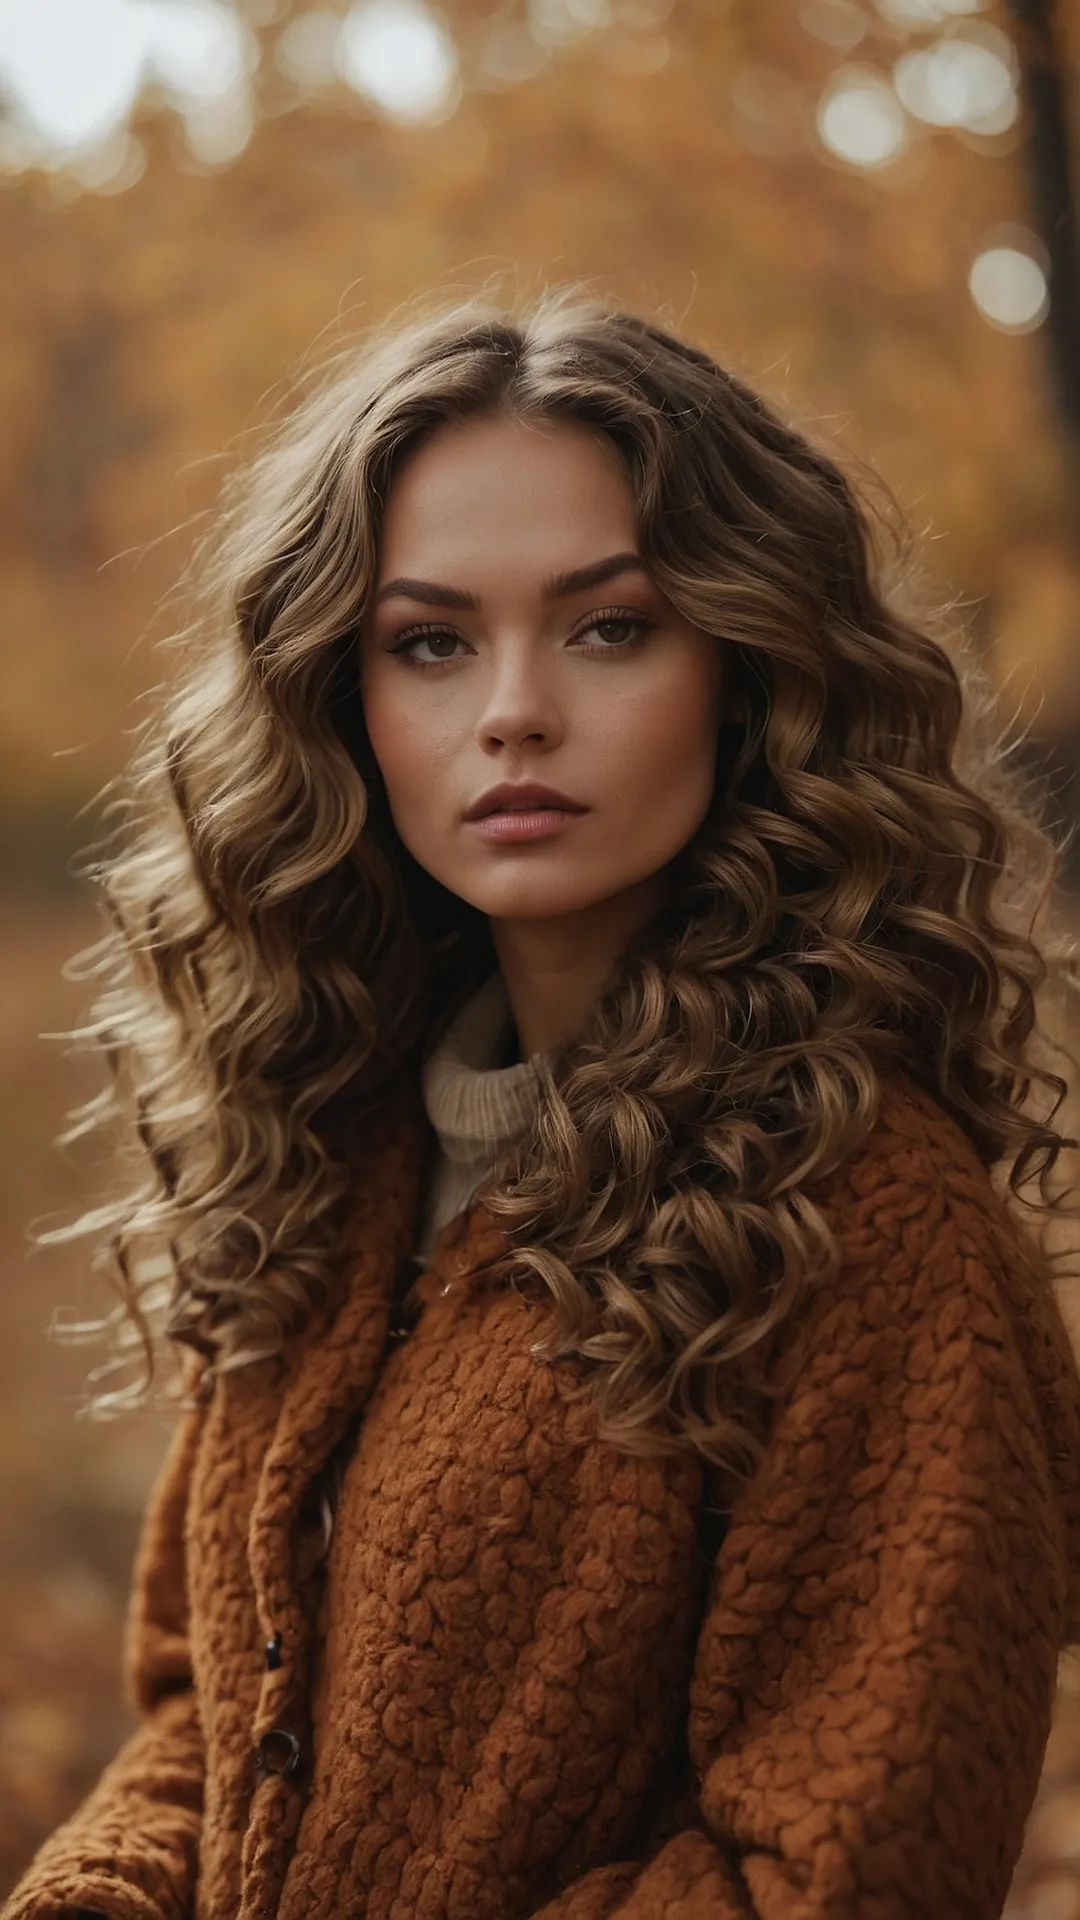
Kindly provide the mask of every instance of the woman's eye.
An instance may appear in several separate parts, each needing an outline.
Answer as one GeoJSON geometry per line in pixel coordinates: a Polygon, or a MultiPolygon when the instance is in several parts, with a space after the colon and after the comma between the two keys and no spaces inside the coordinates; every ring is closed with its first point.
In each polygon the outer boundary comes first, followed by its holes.
{"type": "Polygon", "coordinates": [[[594,617],[584,632],[601,634],[603,643],[601,650],[614,651],[621,645],[631,644],[649,628],[650,623],[640,616],[613,613],[594,617]],[[611,629],[616,629],[614,645],[608,643],[612,640],[611,629]]]}
{"type": "Polygon", "coordinates": [[[424,629],[405,635],[391,651],[395,653],[404,655],[419,665],[432,665],[453,658],[451,648],[458,643],[459,636],[448,630],[438,629],[424,629]],[[421,645],[428,646],[434,653],[435,659],[425,658],[414,651],[421,645]],[[441,650],[441,643],[446,643],[447,651],[441,650]]]}

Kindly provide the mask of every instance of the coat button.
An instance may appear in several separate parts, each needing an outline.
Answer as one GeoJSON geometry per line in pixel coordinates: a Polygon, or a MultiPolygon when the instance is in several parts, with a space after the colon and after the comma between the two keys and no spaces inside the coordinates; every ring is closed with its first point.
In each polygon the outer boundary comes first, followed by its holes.
{"type": "Polygon", "coordinates": [[[268,1670],[278,1670],[282,1664],[282,1637],[280,1631],[275,1631],[274,1636],[265,1644],[265,1665],[268,1670]]]}
{"type": "Polygon", "coordinates": [[[303,1764],[302,1750],[296,1737],[285,1729],[274,1728],[260,1738],[255,1751],[255,1763],[257,1776],[261,1780],[271,1775],[279,1774],[287,1778],[294,1778],[303,1764]]]}

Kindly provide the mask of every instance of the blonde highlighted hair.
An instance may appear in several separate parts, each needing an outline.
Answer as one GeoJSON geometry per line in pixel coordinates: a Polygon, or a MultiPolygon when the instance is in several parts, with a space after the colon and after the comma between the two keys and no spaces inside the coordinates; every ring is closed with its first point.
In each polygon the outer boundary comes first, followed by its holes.
{"type": "Polygon", "coordinates": [[[808,1190],[855,1152],[875,1121],[881,1074],[900,1070],[927,1087],[1016,1194],[1038,1164],[1041,1195],[1066,1139],[1052,1124],[1067,1083],[1038,1061],[1037,991],[1078,982],[1073,948],[1043,924],[1062,854],[1039,818],[1039,797],[1001,742],[993,687],[965,646],[934,637],[932,617],[915,613],[906,552],[839,465],[705,351],[573,284],[514,309],[485,293],[396,317],[345,354],[228,489],[218,526],[196,555],[182,673],[160,702],[128,775],[114,837],[89,856],[113,925],[88,962],[103,983],[81,1038],[107,1056],[111,1082],[68,1131],[118,1127],[130,1180],[116,1196],[51,1237],[95,1232],[117,1304],[88,1329],[112,1345],[93,1410],[106,1414],[146,1398],[162,1348],[197,1343],[210,1377],[272,1352],[333,1288],[349,1205],[349,1139],[495,962],[487,920],[420,870],[396,836],[364,727],[356,634],[375,577],[380,517],[400,461],[440,424],[493,413],[585,423],[608,438],[623,461],[649,571],[680,613],[725,642],[732,707],[720,730],[714,802],[672,867],[669,904],[627,951],[582,1028],[555,1057],[531,1135],[488,1185],[487,1204],[511,1237],[511,1268],[543,1285],[556,1308],[549,1352],[583,1355],[604,1434],[631,1451],[688,1447],[741,1473],[761,1452],[735,1390],[764,1339],[830,1271],[831,1236],[808,1190]],[[1028,1111],[1034,1083],[1056,1096],[1046,1117],[1028,1111]]]}

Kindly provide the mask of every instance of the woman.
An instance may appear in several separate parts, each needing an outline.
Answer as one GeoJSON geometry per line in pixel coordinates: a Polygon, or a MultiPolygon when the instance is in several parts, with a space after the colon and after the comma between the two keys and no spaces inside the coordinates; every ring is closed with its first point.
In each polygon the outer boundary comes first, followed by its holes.
{"type": "Polygon", "coordinates": [[[516,317],[478,299],[386,327],[290,420],[235,494],[203,594],[201,643],[139,759],[129,832],[96,866],[116,917],[95,1033],[118,1070],[112,1108],[131,1115],[139,1181],[107,1213],[122,1363],[135,1341],[147,1365],[107,1402],[144,1397],[158,1351],[183,1350],[185,1407],[145,1520],[129,1615],[128,1678],[140,1724],[80,1811],[45,1844],[9,1903],[10,1920],[93,1912],[117,1920],[517,1920],[998,1916],[1038,1780],[1060,1650],[1080,1624],[1080,1387],[1042,1249],[1016,1223],[990,1171],[1017,1187],[1037,1155],[1051,1169],[1063,1137],[1022,1109],[1034,1075],[1062,1097],[1066,1083],[1030,1061],[1035,992],[1056,954],[1019,925],[1052,847],[992,751],[960,774],[961,732],[986,690],[873,584],[873,528],[836,466],[702,351],[571,287],[516,317]]]}

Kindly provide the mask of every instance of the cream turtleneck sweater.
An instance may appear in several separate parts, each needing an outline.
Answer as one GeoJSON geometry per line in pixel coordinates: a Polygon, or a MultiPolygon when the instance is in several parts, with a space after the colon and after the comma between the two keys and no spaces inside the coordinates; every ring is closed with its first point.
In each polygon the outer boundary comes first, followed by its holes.
{"type": "Polygon", "coordinates": [[[439,1152],[430,1174],[423,1204],[421,1231],[416,1253],[417,1264],[426,1264],[440,1229],[463,1209],[501,1156],[527,1132],[540,1094],[539,1053],[510,1066],[498,1066],[512,1030],[512,1013],[501,972],[496,971],[462,1008],[422,1068],[423,1103],[439,1140],[439,1152]]]}

